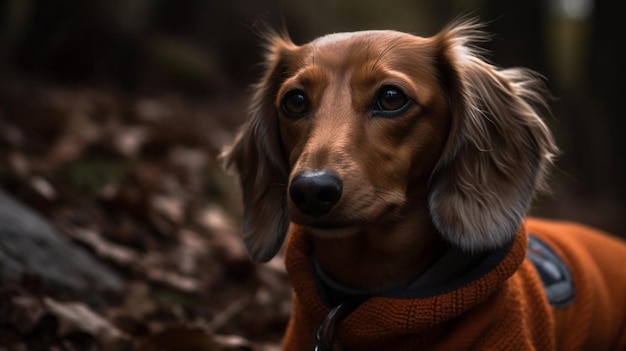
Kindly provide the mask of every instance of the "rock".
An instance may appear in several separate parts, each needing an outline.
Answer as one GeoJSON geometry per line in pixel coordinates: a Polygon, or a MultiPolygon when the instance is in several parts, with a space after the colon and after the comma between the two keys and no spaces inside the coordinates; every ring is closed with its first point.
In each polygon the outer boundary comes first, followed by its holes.
{"type": "Polygon", "coordinates": [[[81,294],[88,294],[94,289],[108,290],[114,292],[121,292],[123,288],[123,281],[118,275],[92,256],[84,249],[70,241],[60,233],[48,222],[37,213],[4,192],[0,189],[0,275],[18,279],[25,273],[34,274],[52,286],[63,289],[69,292],[81,294]]]}

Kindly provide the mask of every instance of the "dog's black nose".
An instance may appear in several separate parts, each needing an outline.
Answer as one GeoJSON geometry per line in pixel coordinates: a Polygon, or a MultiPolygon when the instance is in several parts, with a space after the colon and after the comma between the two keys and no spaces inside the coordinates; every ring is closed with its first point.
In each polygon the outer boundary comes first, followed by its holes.
{"type": "Polygon", "coordinates": [[[289,194],[293,202],[303,214],[314,216],[320,216],[329,212],[334,205],[338,202],[341,197],[343,185],[341,179],[333,172],[326,170],[317,170],[313,171],[307,171],[297,175],[292,180],[289,190],[289,194]]]}

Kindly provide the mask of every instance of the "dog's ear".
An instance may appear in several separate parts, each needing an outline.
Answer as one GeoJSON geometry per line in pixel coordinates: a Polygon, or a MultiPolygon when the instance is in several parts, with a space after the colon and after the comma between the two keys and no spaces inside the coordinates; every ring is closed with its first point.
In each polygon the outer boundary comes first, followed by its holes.
{"type": "Polygon", "coordinates": [[[450,243],[469,251],[481,251],[501,246],[513,237],[525,216],[536,189],[546,189],[545,178],[553,157],[558,151],[550,132],[538,113],[548,111],[545,99],[546,91],[540,78],[533,72],[521,69],[499,69],[482,60],[471,43],[485,38],[478,25],[470,21],[449,27],[432,38],[440,55],[438,60],[441,82],[448,95],[448,104],[453,121],[447,146],[431,178],[429,205],[431,216],[437,228],[450,243]]]}
{"type": "Polygon", "coordinates": [[[286,235],[289,223],[286,212],[285,203],[286,185],[288,181],[288,169],[286,159],[281,146],[275,102],[278,90],[283,81],[290,54],[296,47],[286,36],[273,33],[267,36],[267,49],[264,73],[261,79],[253,88],[253,94],[249,109],[248,119],[233,144],[222,154],[227,168],[233,168],[238,173],[243,195],[244,206],[242,228],[243,240],[252,259],[257,262],[265,262],[272,258],[280,248],[286,235]]]}

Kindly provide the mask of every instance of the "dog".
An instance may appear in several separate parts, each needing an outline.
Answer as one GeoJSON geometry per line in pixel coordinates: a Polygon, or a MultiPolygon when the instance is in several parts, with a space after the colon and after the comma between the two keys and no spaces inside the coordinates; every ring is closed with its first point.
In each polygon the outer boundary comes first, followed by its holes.
{"type": "Polygon", "coordinates": [[[457,21],[430,38],[394,31],[366,31],[326,35],[300,47],[283,34],[268,34],[264,74],[253,90],[248,119],[234,142],[224,153],[225,163],[239,175],[243,196],[242,238],[254,262],[264,262],[276,255],[288,235],[285,263],[294,289],[293,309],[282,347],[289,350],[626,350],[626,244],[619,239],[578,224],[526,218],[534,193],[549,190],[547,175],[559,150],[542,116],[549,113],[542,76],[524,68],[501,69],[485,61],[476,45],[487,37],[476,21],[457,21]]]}

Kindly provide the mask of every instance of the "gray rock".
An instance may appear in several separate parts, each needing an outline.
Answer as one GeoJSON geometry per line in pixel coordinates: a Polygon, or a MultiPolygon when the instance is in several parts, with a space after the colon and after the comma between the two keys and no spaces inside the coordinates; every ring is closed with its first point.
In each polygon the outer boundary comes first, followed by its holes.
{"type": "Polygon", "coordinates": [[[89,293],[93,288],[110,290],[120,292],[123,288],[123,282],[121,278],[81,247],[73,243],[61,234],[47,221],[37,213],[4,192],[0,189],[0,275],[18,278],[25,273],[35,274],[51,285],[62,288],[75,293],[89,293]]]}

